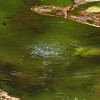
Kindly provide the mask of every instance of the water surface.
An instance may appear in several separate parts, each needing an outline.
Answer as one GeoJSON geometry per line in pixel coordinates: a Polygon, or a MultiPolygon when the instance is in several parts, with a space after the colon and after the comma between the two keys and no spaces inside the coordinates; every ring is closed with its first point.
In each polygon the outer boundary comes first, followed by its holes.
{"type": "Polygon", "coordinates": [[[78,100],[99,100],[100,96],[99,97],[100,91],[100,63],[99,58],[100,60],[100,54],[94,56],[93,47],[99,51],[100,46],[99,41],[100,43],[100,29],[90,26],[79,23],[69,20],[58,18],[40,15],[33,12],[29,9],[33,6],[29,4],[55,5],[60,6],[65,6],[72,3],[72,1],[58,0],[42,0],[44,1],[36,0],[24,0],[11,0],[7,1],[0,1],[0,39],[0,88],[6,91],[10,94],[21,98],[21,100],[78,100]],[[87,51],[81,52],[78,50],[84,50],[84,48],[87,50],[92,50],[93,53],[87,54],[83,52],[87,51]],[[74,55],[78,51],[78,55],[74,55]]]}

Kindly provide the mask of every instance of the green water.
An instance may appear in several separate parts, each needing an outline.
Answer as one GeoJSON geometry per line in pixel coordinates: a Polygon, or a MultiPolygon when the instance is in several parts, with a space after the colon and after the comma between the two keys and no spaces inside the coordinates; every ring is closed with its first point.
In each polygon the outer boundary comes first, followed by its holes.
{"type": "Polygon", "coordinates": [[[95,55],[94,52],[88,54],[79,52],[77,56],[73,53],[77,52],[83,48],[90,48],[90,49],[94,48],[100,50],[100,28],[97,28],[90,26],[82,24],[69,20],[58,18],[40,15],[33,12],[29,9],[33,6],[28,4],[33,3],[38,3],[44,5],[50,5],[65,6],[72,3],[72,0],[67,1],[63,0],[45,0],[41,1],[37,0],[8,0],[10,1],[4,0],[0,2],[0,88],[8,92],[10,95],[18,97],[22,100],[99,100],[100,96],[100,55],[99,53],[95,55]]]}

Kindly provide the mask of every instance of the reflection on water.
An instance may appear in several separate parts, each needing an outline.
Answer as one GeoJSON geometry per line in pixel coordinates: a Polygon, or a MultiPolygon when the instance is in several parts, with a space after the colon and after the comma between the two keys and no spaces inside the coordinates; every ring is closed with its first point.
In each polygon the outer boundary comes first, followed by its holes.
{"type": "MultiPolygon", "coordinates": [[[[100,41],[98,37],[100,37],[99,30],[100,29],[89,26],[86,26],[69,20],[65,20],[58,18],[43,16],[36,14],[30,11],[31,6],[21,0],[16,0],[13,2],[10,0],[9,2],[1,1],[0,2],[2,8],[2,12],[0,12],[2,16],[0,21],[1,23],[6,21],[6,26],[0,24],[1,29],[0,33],[0,88],[6,91],[10,94],[17,97],[21,98],[21,100],[100,100],[100,60],[99,62],[100,56],[100,51],[99,49],[100,45],[99,43],[100,41]],[[10,12],[6,9],[10,8],[10,12]]],[[[49,4],[61,5],[64,6],[65,4],[65,0],[55,0],[51,3],[51,0],[38,0],[34,1],[29,0],[28,4],[35,2],[37,3],[50,5],[49,4]]],[[[67,5],[71,3],[71,1],[67,1],[67,5]]],[[[27,1],[28,3],[28,0],[24,0],[27,1]]]]}

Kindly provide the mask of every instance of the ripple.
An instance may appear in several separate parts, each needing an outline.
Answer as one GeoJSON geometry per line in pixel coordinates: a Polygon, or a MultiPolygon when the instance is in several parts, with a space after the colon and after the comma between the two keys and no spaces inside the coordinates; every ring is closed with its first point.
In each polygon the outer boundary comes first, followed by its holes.
{"type": "Polygon", "coordinates": [[[70,48],[71,47],[64,44],[62,44],[58,42],[56,43],[57,42],[53,43],[49,43],[45,42],[47,43],[43,42],[41,42],[36,44],[30,45],[29,46],[28,44],[27,49],[30,49],[30,54],[32,58],[42,57],[45,58],[65,58],[66,57],[67,59],[68,55],[70,55],[72,51],[70,48]]]}

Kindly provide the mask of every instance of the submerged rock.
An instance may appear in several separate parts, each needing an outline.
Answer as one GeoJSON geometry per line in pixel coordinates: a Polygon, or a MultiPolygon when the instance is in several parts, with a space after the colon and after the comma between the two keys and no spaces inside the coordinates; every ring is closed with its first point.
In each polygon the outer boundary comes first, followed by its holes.
{"type": "Polygon", "coordinates": [[[75,56],[78,55],[85,57],[89,57],[96,56],[96,57],[100,56],[100,49],[98,48],[80,48],[76,49],[76,51],[74,53],[75,56]]]}
{"type": "Polygon", "coordinates": [[[8,93],[0,89],[0,100],[21,100],[18,98],[9,96],[8,93]]]}

